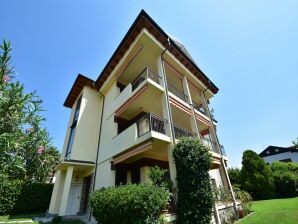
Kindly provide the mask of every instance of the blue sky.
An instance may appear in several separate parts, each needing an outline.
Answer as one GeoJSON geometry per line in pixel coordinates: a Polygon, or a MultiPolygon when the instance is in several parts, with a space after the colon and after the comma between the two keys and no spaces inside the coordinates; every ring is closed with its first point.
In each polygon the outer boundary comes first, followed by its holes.
{"type": "Polygon", "coordinates": [[[298,84],[298,1],[263,1],[257,0],[245,1],[180,1],[176,3],[172,1],[107,1],[103,3],[97,0],[82,1],[74,0],[55,0],[33,1],[3,0],[1,6],[0,21],[1,19],[0,38],[12,41],[13,51],[13,63],[18,73],[18,79],[24,83],[27,91],[36,90],[44,101],[45,115],[47,120],[44,124],[53,136],[55,145],[61,149],[62,147],[70,110],[63,107],[63,103],[78,73],[84,74],[95,80],[142,8],[167,32],[182,40],[199,66],[220,89],[212,102],[216,118],[219,122],[219,137],[228,154],[230,166],[240,166],[242,153],[246,149],[252,149],[259,152],[269,145],[289,146],[298,135],[298,94],[297,90],[298,84]]]}

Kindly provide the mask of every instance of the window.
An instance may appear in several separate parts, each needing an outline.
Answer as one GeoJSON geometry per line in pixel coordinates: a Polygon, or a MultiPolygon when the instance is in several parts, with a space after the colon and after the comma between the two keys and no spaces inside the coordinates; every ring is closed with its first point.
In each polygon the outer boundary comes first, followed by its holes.
{"type": "Polygon", "coordinates": [[[74,113],[73,121],[71,127],[69,128],[71,128],[69,137],[66,151],[65,155],[65,159],[69,159],[71,152],[74,139],[76,128],[78,117],[80,109],[81,101],[82,97],[80,97],[77,101],[76,107],[74,113]]]}

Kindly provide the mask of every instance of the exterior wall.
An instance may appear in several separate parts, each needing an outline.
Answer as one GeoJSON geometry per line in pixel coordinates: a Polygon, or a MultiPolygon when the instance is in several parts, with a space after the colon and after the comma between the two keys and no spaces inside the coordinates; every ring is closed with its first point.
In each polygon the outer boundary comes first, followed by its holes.
{"type": "Polygon", "coordinates": [[[78,101],[76,101],[73,106],[71,110],[70,116],[66,130],[66,131],[63,147],[61,155],[60,160],[63,160],[65,156],[66,151],[69,138],[70,134],[71,127],[73,120],[74,113],[77,102],[78,101]]]}
{"type": "Polygon", "coordinates": [[[111,161],[109,160],[107,160],[97,165],[97,173],[95,185],[95,190],[99,189],[103,187],[107,187],[114,186],[115,184],[115,170],[112,170],[111,167],[111,161]]]}
{"type": "Polygon", "coordinates": [[[265,162],[270,164],[275,161],[279,161],[285,159],[289,159],[289,157],[292,161],[293,162],[297,162],[298,164],[298,152],[284,152],[286,153],[282,153],[269,156],[264,157],[262,158],[266,161],[265,162]]]}
{"type": "Polygon", "coordinates": [[[215,179],[217,187],[223,186],[223,183],[220,171],[218,170],[220,169],[214,169],[209,171],[210,177],[210,178],[215,179]]]}
{"type": "Polygon", "coordinates": [[[78,160],[89,161],[95,162],[96,158],[97,149],[98,143],[99,130],[101,118],[102,104],[102,98],[97,91],[94,90],[89,87],[84,87],[82,94],[82,98],[78,120],[72,149],[70,158],[74,160],[78,160]]]}

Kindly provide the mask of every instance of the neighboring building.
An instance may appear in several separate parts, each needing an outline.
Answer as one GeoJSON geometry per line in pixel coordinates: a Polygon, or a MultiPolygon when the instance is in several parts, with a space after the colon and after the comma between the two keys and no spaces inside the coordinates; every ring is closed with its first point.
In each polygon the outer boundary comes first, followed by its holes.
{"type": "Polygon", "coordinates": [[[269,146],[268,147],[258,155],[264,159],[266,163],[270,164],[275,161],[290,162],[297,162],[298,164],[298,147],[294,146],[288,147],[269,146]]]}
{"type": "Polygon", "coordinates": [[[210,149],[213,159],[213,163],[210,173],[214,186],[231,188],[226,169],[227,158],[224,153],[216,135],[216,122],[208,109],[208,103],[219,90],[193,61],[183,44],[168,35],[142,10],[96,81],[90,79],[82,75],[78,75],[63,105],[72,109],[68,125],[60,164],[57,166],[56,179],[53,191],[49,212],[53,214],[66,215],[85,214],[88,209],[88,196],[93,190],[116,185],[130,183],[144,183],[149,181],[148,173],[150,167],[157,165],[168,170],[175,189],[176,186],[176,170],[172,155],[174,145],[180,136],[190,136],[199,137],[210,149]]]}

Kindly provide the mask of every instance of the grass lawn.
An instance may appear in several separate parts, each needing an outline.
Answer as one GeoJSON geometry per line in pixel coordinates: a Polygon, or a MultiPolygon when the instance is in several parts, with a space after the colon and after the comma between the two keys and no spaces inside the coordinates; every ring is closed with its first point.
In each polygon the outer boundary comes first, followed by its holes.
{"type": "Polygon", "coordinates": [[[252,209],[254,213],[249,215],[249,216],[238,222],[238,224],[298,224],[298,197],[294,198],[284,199],[277,199],[258,201],[253,202],[252,209]]]}
{"type": "MultiPolygon", "coordinates": [[[[39,213],[37,214],[30,214],[18,215],[14,215],[0,216],[0,224],[4,223],[8,223],[13,222],[12,224],[19,224],[17,223],[24,224],[39,224],[39,222],[32,221],[32,218],[35,217],[42,217],[46,215],[39,213]]],[[[78,220],[64,220],[59,223],[61,224],[84,224],[82,221],[78,220]]]]}

